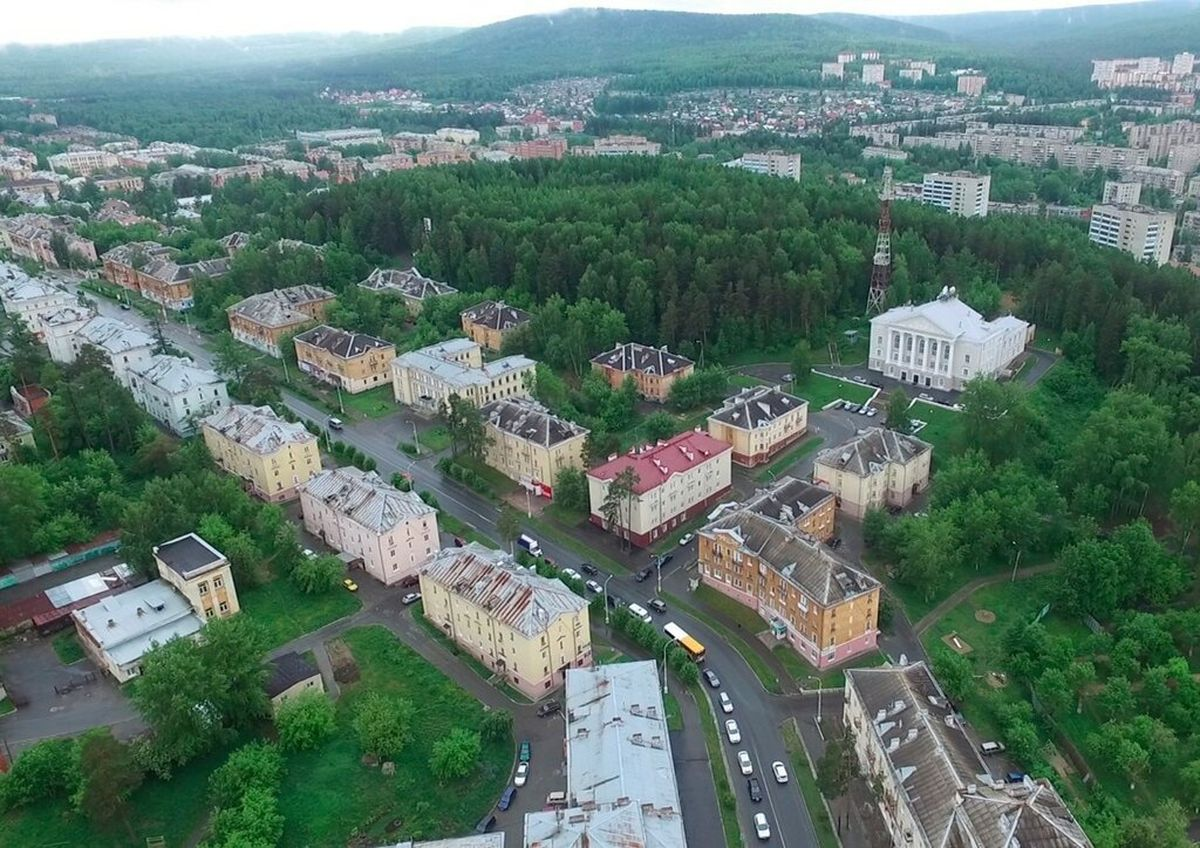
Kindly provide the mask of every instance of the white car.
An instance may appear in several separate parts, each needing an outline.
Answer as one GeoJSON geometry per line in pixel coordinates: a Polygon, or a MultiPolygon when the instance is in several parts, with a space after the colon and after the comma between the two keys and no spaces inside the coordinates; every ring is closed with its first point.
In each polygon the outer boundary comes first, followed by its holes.
{"type": "Polygon", "coordinates": [[[603,587],[597,582],[593,580],[588,580],[585,585],[587,590],[595,594],[603,593],[603,587]]]}
{"type": "Polygon", "coordinates": [[[724,713],[728,714],[733,712],[733,704],[726,692],[723,691],[719,693],[719,701],[721,709],[724,713]]]}
{"type": "Polygon", "coordinates": [[[560,571],[560,575],[577,581],[582,579],[581,575],[576,570],[569,568],[565,568],[560,571]]]}
{"type": "Polygon", "coordinates": [[[784,764],[782,761],[774,761],[771,766],[776,782],[782,784],[788,783],[789,779],[788,773],[784,764]]]}
{"type": "Polygon", "coordinates": [[[636,618],[648,624],[651,623],[652,619],[649,612],[638,604],[632,603],[627,606],[628,612],[636,618]]]}
{"type": "Polygon", "coordinates": [[[741,741],[741,737],[740,730],[735,720],[730,719],[725,722],[725,728],[728,739],[731,744],[739,744],[741,741]]]}
{"type": "Polygon", "coordinates": [[[750,756],[747,751],[743,750],[737,753],[737,758],[741,773],[745,776],[749,776],[753,774],[753,766],[750,756]]]}
{"type": "Polygon", "coordinates": [[[520,762],[517,767],[514,778],[514,785],[518,787],[524,786],[527,782],[529,770],[529,762],[520,762]]]}
{"type": "Polygon", "coordinates": [[[771,835],[770,828],[764,813],[756,813],[753,820],[756,834],[759,840],[769,840],[771,835]]]}
{"type": "Polygon", "coordinates": [[[685,546],[691,542],[695,537],[694,533],[689,532],[680,538],[679,542],[679,546],[685,546]]]}

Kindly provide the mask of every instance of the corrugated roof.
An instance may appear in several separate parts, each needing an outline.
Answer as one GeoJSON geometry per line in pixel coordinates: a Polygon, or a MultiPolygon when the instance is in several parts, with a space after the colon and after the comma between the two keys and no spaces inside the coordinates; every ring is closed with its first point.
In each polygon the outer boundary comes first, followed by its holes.
{"type": "Polygon", "coordinates": [[[589,431],[580,425],[554,415],[541,404],[527,398],[512,398],[494,401],[481,407],[481,417],[491,426],[542,447],[552,447],[570,439],[587,435],[589,431]]]}
{"type": "Polygon", "coordinates": [[[412,299],[422,300],[429,297],[456,293],[457,289],[446,283],[433,280],[423,275],[414,267],[406,270],[376,268],[367,279],[359,283],[359,287],[378,292],[394,291],[412,299]]]}
{"type": "Polygon", "coordinates": [[[156,345],[154,338],[143,331],[117,319],[97,315],[76,331],[75,335],[81,343],[94,346],[113,356],[144,348],[152,348],[156,345]]]}
{"type": "Polygon", "coordinates": [[[198,387],[225,383],[213,370],[200,367],[190,360],[175,356],[157,354],[144,362],[130,365],[130,371],[155,386],[173,395],[198,387]]]}
{"type": "Polygon", "coordinates": [[[316,437],[301,424],[284,421],[268,406],[233,405],[219,410],[203,420],[203,426],[210,428],[251,451],[263,455],[274,453],[286,444],[301,444],[316,441],[316,437]]]}
{"type": "Polygon", "coordinates": [[[516,327],[528,322],[532,316],[529,312],[506,304],[502,301],[487,300],[465,310],[461,313],[461,317],[472,323],[494,330],[505,331],[516,327]]]}
{"type": "Polygon", "coordinates": [[[487,611],[490,616],[528,637],[542,633],[560,616],[577,613],[587,607],[587,601],[576,594],[560,581],[542,577],[520,566],[507,554],[473,542],[461,548],[448,548],[441,551],[421,570],[423,576],[445,587],[452,593],[470,603],[487,611]]]}
{"type": "Polygon", "coordinates": [[[367,472],[349,466],[322,472],[302,485],[303,492],[375,533],[386,533],[405,520],[437,512],[434,508],[424,503],[415,492],[402,492],[382,480],[376,472],[367,472]]]}
{"type": "Polygon", "coordinates": [[[301,306],[333,300],[335,296],[333,292],[315,285],[303,284],[252,295],[228,308],[228,313],[267,327],[281,327],[313,320],[312,316],[300,309],[301,306]]]}
{"type": "Polygon", "coordinates": [[[297,335],[295,341],[323,349],[337,357],[347,359],[363,355],[372,350],[394,347],[391,342],[367,334],[343,330],[326,325],[320,325],[297,335]]]}
{"type": "Polygon", "coordinates": [[[889,429],[874,427],[842,444],[824,450],[817,454],[815,462],[860,476],[866,476],[877,473],[889,463],[907,463],[924,452],[931,450],[932,446],[912,436],[905,435],[889,429]]]}

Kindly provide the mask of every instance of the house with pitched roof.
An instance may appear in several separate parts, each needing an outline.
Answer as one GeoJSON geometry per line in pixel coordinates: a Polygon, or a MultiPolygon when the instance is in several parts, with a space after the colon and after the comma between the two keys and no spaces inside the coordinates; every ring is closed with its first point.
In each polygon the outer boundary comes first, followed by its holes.
{"type": "Polygon", "coordinates": [[[752,467],[766,462],[801,438],[807,431],[807,401],[783,391],[777,386],[756,386],[743,388],[723,402],[722,406],[710,415],[707,422],[708,434],[733,446],[732,460],[740,465],[752,467]]]}
{"type": "Polygon", "coordinates": [[[351,560],[361,560],[366,573],[388,586],[416,575],[418,570],[440,547],[436,509],[428,505],[414,492],[402,492],[386,482],[375,472],[365,472],[351,466],[321,472],[300,486],[300,504],[305,528],[351,560]]]}
{"type": "Polygon", "coordinates": [[[303,284],[252,295],[226,309],[231,333],[236,340],[278,358],[282,356],[280,345],[285,336],[297,332],[314,323],[323,321],[329,304],[336,298],[333,292],[315,285],[303,284]]]}
{"type": "Polygon", "coordinates": [[[157,342],[151,335],[120,320],[101,316],[94,316],[76,329],[69,338],[69,346],[65,352],[67,357],[59,361],[74,362],[85,348],[90,347],[100,351],[106,358],[115,379],[128,388],[131,368],[145,364],[153,357],[157,342]]]}
{"type": "Polygon", "coordinates": [[[430,298],[456,293],[457,289],[446,283],[434,280],[423,275],[413,266],[408,269],[390,269],[376,268],[367,279],[357,284],[362,288],[376,293],[399,297],[404,301],[410,314],[414,317],[420,314],[426,300],[430,298]]]}
{"type": "Polygon", "coordinates": [[[222,408],[202,420],[201,429],[205,443],[216,464],[225,471],[240,478],[249,493],[269,502],[288,501],[298,496],[299,487],[322,470],[317,438],[301,424],[283,420],[268,406],[256,407],[238,404],[222,408]]]}
{"type": "Polygon", "coordinates": [[[114,283],[138,293],[147,299],[168,309],[179,311],[191,308],[194,300],[193,280],[220,277],[229,271],[230,261],[227,257],[209,259],[183,264],[176,262],[177,249],[154,242],[141,242],[121,245],[110,250],[101,256],[105,277],[114,283]]]}
{"type": "Polygon", "coordinates": [[[524,694],[537,700],[562,685],[566,671],[591,666],[592,658],[587,600],[576,594],[561,581],[540,576],[517,563],[509,554],[472,542],[463,547],[442,549],[421,571],[420,584],[425,616],[454,642],[524,694]]]}
{"type": "Polygon", "coordinates": [[[500,301],[486,300],[463,311],[460,315],[463,330],[468,337],[485,349],[496,351],[502,350],[504,341],[514,330],[530,321],[532,317],[531,313],[500,301]]]}
{"type": "Polygon", "coordinates": [[[961,718],[924,661],[904,666],[852,669],[845,671],[843,718],[865,779],[878,789],[878,803],[892,844],[924,848],[1092,848],[1092,843],[1048,779],[1025,776],[1020,782],[1009,782],[994,774],[968,735],[961,718]]]}
{"type": "Polygon", "coordinates": [[[529,396],[537,363],[523,355],[512,355],[484,363],[480,346],[469,339],[457,338],[401,354],[392,363],[392,382],[396,401],[428,413],[437,413],[443,409],[452,395],[456,395],[479,407],[501,399],[529,396]]]}
{"type": "Polygon", "coordinates": [[[741,505],[745,509],[786,525],[824,542],[830,541],[835,534],[837,498],[834,493],[813,483],[788,476],[783,476],[776,479],[770,488],[759,489],[741,505]]]}
{"type": "Polygon", "coordinates": [[[614,389],[619,389],[627,376],[633,379],[641,396],[648,400],[664,402],[668,399],[671,387],[677,380],[690,376],[694,371],[694,363],[689,359],[661,348],[630,342],[595,356],[591,361],[593,371],[601,374],[614,389]]]}
{"type": "Polygon", "coordinates": [[[218,409],[230,405],[225,382],[212,370],[198,366],[192,360],[174,356],[156,354],[145,361],[130,365],[127,374],[128,386],[136,402],[154,418],[174,433],[185,436],[195,433],[198,421],[218,409]]]}
{"type": "Polygon", "coordinates": [[[589,432],[586,428],[553,414],[542,405],[530,399],[514,397],[494,401],[482,407],[481,415],[490,438],[485,448],[484,461],[534,493],[548,498],[553,496],[553,488],[559,472],[565,468],[585,469],[583,447],[589,432]]]}
{"type": "Polygon", "coordinates": [[[905,507],[916,494],[928,488],[933,447],[920,439],[883,428],[876,427],[867,429],[842,444],[820,451],[814,461],[813,482],[837,494],[839,508],[853,517],[862,518],[870,508],[905,507]]]}
{"type": "Polygon", "coordinates": [[[396,357],[394,344],[368,334],[343,330],[322,324],[293,337],[299,369],[320,381],[334,385],[351,394],[357,394],[388,383],[391,376],[391,363],[396,357]]]}

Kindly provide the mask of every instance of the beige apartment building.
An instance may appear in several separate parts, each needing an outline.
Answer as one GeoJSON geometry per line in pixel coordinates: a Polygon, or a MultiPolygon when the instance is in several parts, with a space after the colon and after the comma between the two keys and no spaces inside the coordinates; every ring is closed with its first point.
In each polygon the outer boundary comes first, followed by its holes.
{"type": "Polygon", "coordinates": [[[47,160],[51,169],[57,172],[68,172],[74,175],[87,177],[97,173],[107,172],[116,169],[120,163],[119,157],[114,153],[97,149],[77,149],[61,153],[50,155],[47,160]]]}
{"type": "Polygon", "coordinates": [[[531,491],[545,497],[553,497],[553,489],[559,472],[565,468],[585,469],[583,450],[589,431],[575,423],[554,415],[537,402],[526,398],[511,398],[494,401],[482,407],[481,412],[489,438],[485,453],[485,462],[531,491]]]}
{"type": "Polygon", "coordinates": [[[422,501],[416,492],[402,492],[381,479],[378,474],[349,466],[319,473],[300,487],[300,502],[305,528],[345,555],[361,561],[365,572],[386,585],[392,585],[416,574],[418,570],[440,547],[436,510],[422,501]]]}
{"type": "Polygon", "coordinates": [[[174,261],[177,249],[153,242],[120,244],[101,256],[104,275],[110,282],[139,293],[144,297],[169,309],[184,310],[191,308],[194,302],[193,281],[198,278],[216,278],[228,272],[229,258],[208,259],[181,265],[174,261]]]}
{"type": "Polygon", "coordinates": [[[694,364],[690,359],[670,352],[665,349],[636,343],[626,343],[596,356],[591,360],[592,370],[601,374],[614,389],[619,389],[627,376],[633,379],[641,396],[648,400],[664,402],[668,399],[671,387],[677,380],[690,376],[694,371],[694,364]]]}
{"type": "Polygon", "coordinates": [[[986,87],[987,81],[987,76],[963,74],[959,76],[957,80],[957,93],[973,97],[981,97],[986,87]]]}
{"type": "Polygon", "coordinates": [[[877,647],[880,583],[824,547],[821,543],[787,525],[746,509],[719,518],[699,532],[699,577],[706,584],[758,613],[770,626],[777,638],[784,639],[814,667],[823,670],[877,647]]]}
{"type": "Polygon", "coordinates": [[[557,579],[544,578],[520,566],[511,556],[473,542],[464,547],[443,549],[421,572],[420,585],[425,617],[457,644],[520,691],[533,699],[541,698],[564,683],[567,670],[592,666],[588,603],[557,579]]]}
{"type": "Polygon", "coordinates": [[[530,396],[536,363],[527,357],[514,355],[484,363],[480,345],[472,340],[458,338],[399,355],[392,363],[392,378],[395,401],[428,413],[437,413],[444,409],[451,396],[456,395],[480,407],[498,400],[530,396]]]}
{"type": "Polygon", "coordinates": [[[390,376],[390,365],[395,356],[395,346],[389,342],[366,334],[342,330],[325,325],[320,325],[294,337],[298,366],[300,370],[320,381],[335,385],[352,394],[360,393],[386,384],[390,376]]]}
{"type": "Polygon", "coordinates": [[[284,421],[268,406],[233,405],[219,410],[201,421],[204,441],[217,465],[227,472],[240,478],[249,492],[263,500],[271,502],[287,501],[297,497],[299,487],[322,470],[317,438],[301,424],[284,421]]]}
{"type": "Polygon", "coordinates": [[[227,312],[231,333],[236,340],[278,358],[282,356],[280,344],[286,335],[298,332],[312,323],[322,321],[329,305],[336,298],[333,292],[316,286],[304,284],[253,295],[228,308],[227,312]]]}
{"type": "Polygon", "coordinates": [[[706,510],[731,490],[731,446],[702,432],[686,431],[666,441],[633,450],[587,472],[591,522],[641,547],[646,547],[706,510]],[[615,523],[610,526],[604,507],[612,480],[626,470],[632,471],[635,481],[631,495],[622,503],[615,523]]]}
{"type": "Polygon", "coordinates": [[[846,513],[860,519],[872,508],[905,507],[916,494],[928,488],[932,453],[932,446],[914,437],[901,434],[895,431],[876,427],[868,430],[846,442],[820,452],[814,461],[813,480],[817,485],[830,489],[837,495],[839,507],[846,513]]]}
{"type": "Polygon", "coordinates": [[[461,312],[462,329],[471,340],[485,349],[495,351],[501,350],[505,339],[517,328],[529,322],[532,316],[529,312],[506,304],[502,301],[492,301],[488,300],[461,312]]]}
{"type": "Polygon", "coordinates": [[[833,492],[806,481],[785,475],[777,479],[770,488],[758,490],[743,504],[741,508],[786,525],[824,542],[830,541],[834,536],[836,529],[837,498],[833,492]]]}
{"type": "Polygon", "coordinates": [[[745,388],[725,400],[722,406],[709,417],[707,423],[709,436],[733,446],[732,461],[749,468],[766,462],[802,437],[807,430],[807,401],[782,391],[779,387],[760,386],[745,388]]]}

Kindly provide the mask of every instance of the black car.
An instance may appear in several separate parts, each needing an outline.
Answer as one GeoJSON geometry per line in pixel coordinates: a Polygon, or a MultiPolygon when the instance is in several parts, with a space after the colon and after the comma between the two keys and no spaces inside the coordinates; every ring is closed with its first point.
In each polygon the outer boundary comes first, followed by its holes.
{"type": "Polygon", "coordinates": [[[649,578],[653,573],[653,569],[650,565],[640,570],[635,574],[635,580],[638,582],[642,582],[649,578]]]}
{"type": "Polygon", "coordinates": [[[842,542],[841,537],[835,537],[829,542],[829,546],[833,549],[836,549],[841,546],[842,542]]]}
{"type": "Polygon", "coordinates": [[[763,798],[761,784],[757,777],[749,777],[747,781],[748,794],[751,801],[756,803],[761,802],[763,798]]]}
{"type": "Polygon", "coordinates": [[[477,824],[475,829],[475,833],[480,834],[486,833],[492,829],[496,822],[496,818],[494,814],[489,813],[482,818],[477,824]]]}
{"type": "Polygon", "coordinates": [[[509,809],[512,804],[518,789],[514,786],[509,786],[503,793],[496,807],[501,811],[505,811],[509,809]]]}
{"type": "Polygon", "coordinates": [[[710,687],[717,688],[720,686],[720,681],[715,672],[707,668],[703,672],[703,676],[710,687]]]}
{"type": "Polygon", "coordinates": [[[599,573],[597,568],[590,563],[585,562],[580,565],[580,569],[586,574],[591,575],[595,575],[599,573]]]}
{"type": "Polygon", "coordinates": [[[543,703],[538,706],[536,713],[538,717],[545,717],[557,713],[561,710],[561,704],[555,700],[551,700],[543,703]]]}
{"type": "Polygon", "coordinates": [[[653,612],[661,614],[665,614],[667,610],[667,605],[660,599],[655,598],[648,600],[646,606],[653,612]]]}
{"type": "Polygon", "coordinates": [[[618,608],[626,606],[627,602],[619,596],[611,593],[607,595],[607,603],[610,608],[618,608]]]}
{"type": "Polygon", "coordinates": [[[674,554],[670,553],[667,553],[658,558],[658,567],[661,568],[665,567],[674,557],[674,554]]]}

